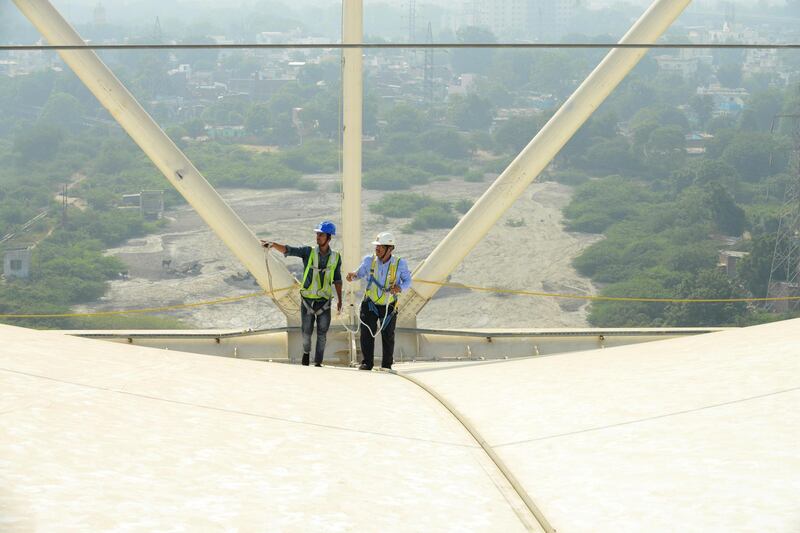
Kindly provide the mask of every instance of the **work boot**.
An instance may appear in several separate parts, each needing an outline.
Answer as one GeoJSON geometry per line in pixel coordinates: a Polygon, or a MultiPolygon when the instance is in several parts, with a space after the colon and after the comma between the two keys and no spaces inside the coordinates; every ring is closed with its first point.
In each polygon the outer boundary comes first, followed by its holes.
{"type": "Polygon", "coordinates": [[[302,365],[307,366],[309,365],[309,353],[304,353],[302,356],[302,365]]]}
{"type": "Polygon", "coordinates": [[[322,367],[322,363],[318,362],[315,362],[314,366],[317,367],[322,367]]]}
{"type": "Polygon", "coordinates": [[[360,363],[362,364],[358,367],[359,369],[360,370],[371,370],[371,367],[369,367],[364,363],[360,363]]]}

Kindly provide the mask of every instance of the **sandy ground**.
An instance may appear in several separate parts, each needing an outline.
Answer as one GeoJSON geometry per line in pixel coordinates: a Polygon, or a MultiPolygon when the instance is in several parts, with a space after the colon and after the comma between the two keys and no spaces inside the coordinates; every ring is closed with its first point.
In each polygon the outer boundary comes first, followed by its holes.
{"type": "MultiPolygon", "coordinates": [[[[171,223],[159,233],[131,241],[107,252],[123,260],[129,267],[129,278],[113,281],[107,294],[94,305],[82,306],[75,311],[86,311],[152,307],[217,299],[259,291],[251,279],[243,279],[246,274],[243,266],[187,205],[165,213],[171,223]]],[[[452,275],[451,281],[472,285],[541,291],[594,294],[590,280],[579,276],[571,266],[571,260],[599,236],[564,232],[561,210],[569,201],[571,188],[550,182],[533,184],[452,275]],[[516,228],[505,224],[508,220],[525,221],[516,228]]],[[[586,305],[583,301],[498,295],[445,288],[428,304],[419,317],[419,327],[577,327],[586,326],[586,305]]],[[[336,177],[323,175],[311,177],[319,182],[319,191],[306,192],[293,190],[258,191],[237,189],[219,191],[247,225],[260,237],[294,245],[312,243],[314,225],[327,217],[338,223],[341,200],[339,193],[329,192],[336,177]]],[[[197,328],[258,328],[284,325],[283,314],[265,297],[240,302],[174,311],[172,315],[197,328]]],[[[397,253],[408,260],[413,271],[449,230],[429,230],[405,234],[399,230],[409,220],[385,219],[367,209],[385,193],[365,190],[362,197],[364,206],[363,254],[371,253],[372,247],[367,244],[378,231],[391,230],[398,233],[397,253]]],[[[443,200],[476,199],[490,184],[458,181],[436,182],[417,191],[443,200]]],[[[301,272],[301,261],[287,257],[286,264],[296,276],[301,272]]]]}

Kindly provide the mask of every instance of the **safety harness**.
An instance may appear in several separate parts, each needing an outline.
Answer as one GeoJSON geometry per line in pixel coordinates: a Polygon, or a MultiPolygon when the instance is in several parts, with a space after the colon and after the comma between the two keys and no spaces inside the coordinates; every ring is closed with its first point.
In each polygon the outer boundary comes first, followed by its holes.
{"type": "Polygon", "coordinates": [[[367,303],[368,309],[378,317],[382,317],[377,305],[385,306],[385,311],[381,322],[381,326],[375,334],[384,330],[391,321],[397,310],[395,309],[389,314],[389,306],[397,300],[397,296],[388,291],[395,284],[397,277],[397,272],[400,258],[393,256],[390,260],[389,269],[382,284],[375,276],[377,270],[378,262],[377,256],[373,255],[366,289],[364,297],[367,303]]]}
{"type": "Polygon", "coordinates": [[[308,313],[319,316],[331,307],[332,291],[333,279],[336,268],[340,260],[340,253],[331,250],[325,269],[319,269],[319,255],[316,248],[312,248],[310,256],[305,269],[301,286],[304,287],[300,292],[303,305],[308,313]],[[325,300],[323,306],[316,310],[305,300],[325,300]],[[312,280],[306,289],[305,287],[310,274],[312,280]]]}
{"type": "Polygon", "coordinates": [[[389,289],[395,284],[397,276],[397,272],[400,259],[397,257],[391,257],[388,271],[383,283],[376,279],[375,274],[377,270],[378,262],[378,257],[373,255],[369,276],[365,293],[365,297],[376,304],[381,305],[387,305],[393,303],[397,300],[397,296],[390,293],[389,289]]]}

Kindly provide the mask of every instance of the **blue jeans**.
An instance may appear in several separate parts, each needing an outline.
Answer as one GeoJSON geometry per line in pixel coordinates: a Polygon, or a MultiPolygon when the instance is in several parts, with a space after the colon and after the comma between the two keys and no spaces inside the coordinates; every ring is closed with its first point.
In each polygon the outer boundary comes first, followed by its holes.
{"type": "Polygon", "coordinates": [[[314,329],[315,321],[317,329],[317,336],[314,361],[317,363],[322,363],[327,339],[327,334],[331,321],[331,306],[332,302],[328,300],[315,300],[303,299],[307,305],[301,305],[301,328],[303,343],[303,364],[308,364],[308,357],[304,354],[310,354],[311,348],[311,340],[314,329]],[[328,304],[327,309],[320,311],[320,310],[328,304]],[[313,312],[308,311],[310,306],[313,312]]]}

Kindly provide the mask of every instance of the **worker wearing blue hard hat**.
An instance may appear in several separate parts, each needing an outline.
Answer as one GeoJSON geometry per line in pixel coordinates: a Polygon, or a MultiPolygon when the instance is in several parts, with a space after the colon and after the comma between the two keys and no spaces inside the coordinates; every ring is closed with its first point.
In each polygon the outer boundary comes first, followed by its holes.
{"type": "Polygon", "coordinates": [[[304,271],[301,283],[301,327],[303,342],[302,364],[308,366],[310,361],[311,340],[316,322],[317,336],[314,360],[315,367],[322,366],[327,334],[331,321],[331,309],[334,286],[337,294],[337,311],[341,311],[342,299],[341,255],[330,248],[330,241],[336,233],[336,228],[333,222],[325,220],[314,229],[316,233],[316,247],[308,246],[295,247],[269,241],[261,240],[262,246],[275,249],[287,256],[299,257],[303,260],[304,271]]]}

